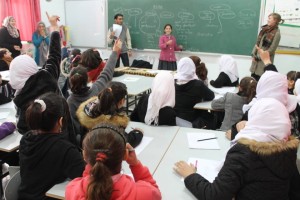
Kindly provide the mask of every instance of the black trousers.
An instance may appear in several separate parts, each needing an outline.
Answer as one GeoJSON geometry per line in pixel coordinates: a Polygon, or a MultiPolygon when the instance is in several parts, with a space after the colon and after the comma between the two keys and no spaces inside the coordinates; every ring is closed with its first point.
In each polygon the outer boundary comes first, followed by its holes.
{"type": "Polygon", "coordinates": [[[122,60],[123,66],[129,66],[129,59],[127,51],[126,53],[121,53],[118,59],[116,64],[116,68],[118,68],[120,65],[120,57],[122,60]]]}

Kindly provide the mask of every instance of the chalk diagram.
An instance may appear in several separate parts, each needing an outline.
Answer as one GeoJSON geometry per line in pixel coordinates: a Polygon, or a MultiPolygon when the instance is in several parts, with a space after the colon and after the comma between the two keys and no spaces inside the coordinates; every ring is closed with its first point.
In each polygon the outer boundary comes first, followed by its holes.
{"type": "Polygon", "coordinates": [[[236,24],[236,27],[239,29],[245,30],[250,28],[254,26],[254,19],[256,16],[256,12],[252,10],[248,9],[244,9],[240,11],[239,10],[238,16],[239,18],[236,24]]]}
{"type": "Polygon", "coordinates": [[[200,19],[203,20],[208,21],[208,25],[206,26],[213,27],[218,27],[218,29],[217,33],[219,34],[223,32],[223,28],[222,21],[223,20],[233,19],[236,18],[236,14],[232,11],[230,6],[225,4],[215,4],[213,5],[209,6],[210,10],[201,11],[200,10],[198,14],[200,19]],[[213,24],[213,20],[217,19],[218,24],[213,24]]]}

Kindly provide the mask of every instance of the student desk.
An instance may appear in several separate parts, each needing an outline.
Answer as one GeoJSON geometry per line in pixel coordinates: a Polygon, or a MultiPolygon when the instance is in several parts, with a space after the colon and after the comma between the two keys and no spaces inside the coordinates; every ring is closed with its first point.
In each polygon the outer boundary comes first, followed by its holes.
{"type": "MultiPolygon", "coordinates": [[[[128,132],[133,128],[141,128],[144,132],[144,136],[150,137],[154,138],[137,157],[144,165],[148,167],[151,174],[154,174],[165,154],[172,142],[175,137],[177,132],[178,132],[179,128],[178,126],[149,126],[143,123],[135,122],[130,122],[126,130],[128,132]]],[[[64,182],[56,185],[51,188],[46,194],[46,196],[59,199],[64,199],[65,195],[65,188],[69,181],[64,182]]],[[[125,174],[131,174],[131,171],[127,163],[124,161],[122,165],[122,169],[125,174]]]]}
{"type": "Polygon", "coordinates": [[[148,77],[137,75],[132,75],[124,74],[124,75],[117,77],[113,78],[113,81],[116,81],[124,83],[127,87],[128,94],[126,98],[126,102],[127,114],[131,105],[136,105],[138,99],[138,95],[140,95],[144,93],[150,93],[151,88],[153,79],[153,77],[148,77]],[[133,95],[134,99],[133,101],[129,101],[129,97],[133,95]]]}
{"type": "MultiPolygon", "coordinates": [[[[174,172],[173,167],[176,162],[181,160],[186,161],[191,157],[201,158],[205,159],[216,160],[220,160],[225,159],[226,153],[230,146],[230,141],[225,138],[225,132],[206,130],[201,129],[183,128],[181,127],[171,145],[167,151],[164,157],[159,166],[154,174],[154,178],[157,182],[161,191],[162,195],[162,199],[182,199],[186,200],[191,199],[196,199],[185,187],[184,183],[181,179],[181,177],[174,172]],[[188,132],[207,133],[215,133],[218,138],[219,145],[221,149],[219,150],[190,149],[189,150],[187,137],[186,133],[188,132]]],[[[198,165],[201,165],[201,161],[198,165]]]]}

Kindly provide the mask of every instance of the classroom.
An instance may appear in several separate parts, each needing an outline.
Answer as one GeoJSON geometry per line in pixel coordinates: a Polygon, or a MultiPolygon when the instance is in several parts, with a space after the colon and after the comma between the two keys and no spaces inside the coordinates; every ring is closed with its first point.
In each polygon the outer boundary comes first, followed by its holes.
{"type": "Polygon", "coordinates": [[[81,199],[93,200],[102,199],[137,199],[150,200],[171,199],[263,200],[279,199],[300,200],[300,154],[299,147],[300,125],[300,72],[298,68],[300,61],[300,0],[274,0],[191,0],[187,1],[171,0],[60,0],[0,0],[0,124],[1,200],[60,199],[72,200],[81,199]]]}

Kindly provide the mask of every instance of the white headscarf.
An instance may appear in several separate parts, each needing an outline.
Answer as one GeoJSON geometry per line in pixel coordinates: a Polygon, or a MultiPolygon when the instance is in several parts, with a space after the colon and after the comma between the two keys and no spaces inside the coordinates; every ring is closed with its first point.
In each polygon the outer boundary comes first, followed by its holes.
{"type": "Polygon", "coordinates": [[[293,95],[289,95],[288,92],[288,85],[286,75],[281,74],[277,72],[271,71],[266,71],[261,77],[259,81],[258,82],[256,90],[256,98],[253,98],[253,99],[250,103],[243,106],[243,111],[245,112],[251,108],[255,103],[258,100],[262,98],[273,98],[279,101],[284,105],[285,105],[288,110],[288,112],[291,112],[295,110],[297,104],[297,100],[295,96],[293,95]]]}
{"type": "Polygon", "coordinates": [[[255,140],[259,142],[273,142],[286,141],[291,134],[291,123],[288,112],[286,108],[282,103],[277,100],[273,98],[265,98],[258,100],[256,104],[250,109],[249,114],[249,119],[246,124],[245,128],[240,131],[232,142],[236,143],[239,139],[244,138],[255,140]]]}
{"type": "Polygon", "coordinates": [[[185,57],[181,59],[180,60],[178,63],[176,76],[175,74],[174,78],[177,79],[177,83],[186,83],[190,81],[198,78],[195,72],[196,70],[195,64],[194,63],[192,59],[187,57],[185,57]]]}
{"type": "Polygon", "coordinates": [[[173,108],[175,105],[175,91],[174,80],[173,75],[169,72],[159,72],[155,77],[152,84],[152,91],[149,97],[148,102],[147,112],[145,118],[145,123],[150,126],[153,121],[154,121],[154,125],[158,125],[158,122],[159,110],[164,107],[168,106],[173,108]]]}
{"type": "Polygon", "coordinates": [[[237,64],[235,60],[232,56],[226,55],[222,55],[219,61],[219,68],[220,72],[223,72],[228,75],[232,83],[236,81],[239,77],[238,69],[237,68],[237,64]]]}
{"type": "Polygon", "coordinates": [[[10,16],[6,17],[3,21],[3,24],[2,25],[7,28],[7,29],[9,33],[13,38],[17,38],[19,37],[19,33],[16,27],[10,25],[10,21],[14,19],[12,16],[10,16]]]}
{"type": "Polygon", "coordinates": [[[17,89],[16,94],[20,93],[19,92],[24,86],[26,82],[30,77],[30,76],[34,74],[38,71],[38,67],[36,63],[30,56],[26,55],[20,55],[13,59],[10,65],[10,70],[9,68],[11,80],[10,78],[10,83],[13,89],[17,89]]]}

